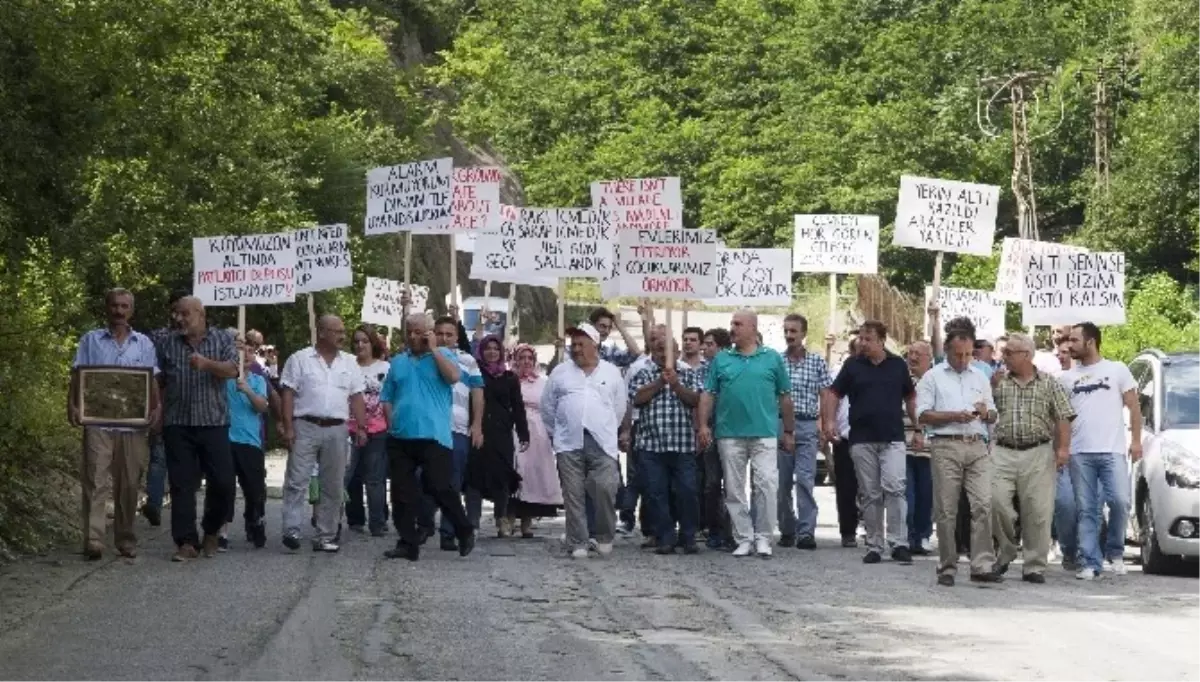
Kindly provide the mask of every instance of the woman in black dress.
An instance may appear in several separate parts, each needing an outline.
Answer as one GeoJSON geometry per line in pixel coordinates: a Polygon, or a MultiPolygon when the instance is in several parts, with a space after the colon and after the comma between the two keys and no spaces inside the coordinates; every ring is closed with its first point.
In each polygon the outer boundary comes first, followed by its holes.
{"type": "Polygon", "coordinates": [[[522,452],[527,448],[530,439],[526,413],[519,378],[505,366],[502,342],[495,335],[486,337],[478,344],[477,359],[484,381],[484,413],[482,422],[483,446],[470,452],[467,473],[467,486],[479,492],[482,497],[493,502],[495,520],[499,538],[512,535],[512,522],[507,515],[508,498],[518,489],[521,480],[515,469],[514,429],[522,452]]]}

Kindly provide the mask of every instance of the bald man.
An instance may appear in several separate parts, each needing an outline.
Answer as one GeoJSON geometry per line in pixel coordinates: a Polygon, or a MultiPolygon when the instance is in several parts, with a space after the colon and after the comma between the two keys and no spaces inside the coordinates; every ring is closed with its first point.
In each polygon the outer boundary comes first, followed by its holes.
{"type": "Polygon", "coordinates": [[[160,386],[163,399],[163,437],[172,504],[171,511],[172,536],[178,549],[172,559],[181,562],[196,558],[202,548],[205,557],[214,557],[218,551],[219,533],[235,501],[235,477],[229,438],[229,414],[225,381],[239,375],[237,350],[234,337],[222,330],[208,327],[203,305],[199,299],[189,296],[178,300],[174,307],[175,329],[159,338],[156,344],[160,386]],[[196,498],[202,472],[207,484],[202,522],[203,545],[196,529],[196,498]]]}

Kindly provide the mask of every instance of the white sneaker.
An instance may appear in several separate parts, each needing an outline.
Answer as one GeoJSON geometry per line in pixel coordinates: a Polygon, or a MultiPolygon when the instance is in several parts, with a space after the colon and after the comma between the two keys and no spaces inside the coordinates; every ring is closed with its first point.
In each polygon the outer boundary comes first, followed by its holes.
{"type": "Polygon", "coordinates": [[[757,555],[764,558],[769,558],[772,554],[772,549],[768,538],[764,537],[760,537],[756,539],[754,548],[757,555]]]}
{"type": "Polygon", "coordinates": [[[921,546],[922,550],[928,553],[933,553],[934,548],[930,539],[926,538],[921,541],[921,546]]]}
{"type": "Polygon", "coordinates": [[[1105,571],[1111,573],[1115,576],[1123,576],[1127,575],[1127,568],[1123,559],[1119,560],[1113,561],[1108,561],[1106,567],[1105,571]]]}
{"type": "Polygon", "coordinates": [[[1097,579],[1099,576],[1092,568],[1081,568],[1076,574],[1076,579],[1090,581],[1097,579]]]}
{"type": "Polygon", "coordinates": [[[612,553],[613,547],[613,543],[600,543],[596,542],[594,547],[595,551],[602,556],[607,556],[612,553]]]}
{"type": "Polygon", "coordinates": [[[1063,558],[1059,544],[1056,542],[1053,542],[1047,556],[1047,563],[1058,563],[1063,558]]]}
{"type": "Polygon", "coordinates": [[[752,542],[746,541],[738,544],[737,548],[732,553],[734,557],[748,557],[753,551],[752,542]]]}
{"type": "Polygon", "coordinates": [[[587,559],[589,556],[588,549],[579,548],[572,551],[571,556],[574,559],[587,559]]]}

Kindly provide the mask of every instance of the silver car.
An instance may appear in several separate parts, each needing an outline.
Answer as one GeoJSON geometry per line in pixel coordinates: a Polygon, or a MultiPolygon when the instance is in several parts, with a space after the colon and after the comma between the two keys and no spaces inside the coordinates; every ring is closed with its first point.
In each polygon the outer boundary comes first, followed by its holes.
{"type": "Polygon", "coordinates": [[[1196,353],[1165,354],[1156,350],[1147,350],[1140,354],[1129,366],[1138,387],[1139,401],[1144,422],[1142,429],[1143,458],[1130,468],[1133,497],[1130,512],[1129,539],[1139,546],[1143,572],[1155,574],[1179,572],[1187,562],[1196,562],[1200,554],[1200,356],[1196,353]]]}

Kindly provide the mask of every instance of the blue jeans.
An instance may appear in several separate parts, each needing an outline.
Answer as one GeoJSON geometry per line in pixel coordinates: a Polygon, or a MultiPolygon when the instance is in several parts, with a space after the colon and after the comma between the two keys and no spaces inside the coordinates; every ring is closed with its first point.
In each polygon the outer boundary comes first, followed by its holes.
{"type": "Polygon", "coordinates": [[[387,432],[371,435],[366,445],[352,447],[345,473],[344,484],[347,494],[347,500],[345,513],[347,524],[351,527],[361,527],[367,524],[372,532],[386,529],[388,514],[387,495],[388,457],[386,448],[387,432]],[[366,495],[366,510],[363,504],[364,487],[366,495]]]}
{"type": "Polygon", "coordinates": [[[646,504],[644,499],[647,493],[644,478],[641,471],[642,465],[643,453],[635,448],[631,448],[630,452],[626,454],[626,470],[624,480],[618,490],[616,503],[620,521],[627,527],[632,528],[635,524],[640,525],[643,534],[648,536],[653,533],[654,525],[649,513],[650,505],[646,504]],[[639,497],[643,497],[643,503],[639,509],[638,503],[639,497]]]}
{"type": "Polygon", "coordinates": [[[161,436],[154,438],[151,446],[146,486],[147,506],[156,509],[162,509],[164,498],[167,473],[165,447],[161,436]]]}
{"type": "Polygon", "coordinates": [[[1054,530],[1065,561],[1076,562],[1079,557],[1078,534],[1078,518],[1075,491],[1071,475],[1071,467],[1067,466],[1057,471],[1055,501],[1053,520],[1054,530]]]}
{"type": "Polygon", "coordinates": [[[923,541],[928,540],[933,534],[933,489],[931,457],[908,454],[907,459],[907,521],[909,546],[913,549],[920,548],[923,541]]]}
{"type": "Polygon", "coordinates": [[[816,420],[802,420],[797,418],[795,424],[795,451],[790,453],[780,449],[777,453],[778,475],[779,479],[777,491],[777,516],[781,535],[812,539],[816,530],[818,507],[813,492],[815,484],[817,450],[820,443],[816,420]]]}
{"type": "Polygon", "coordinates": [[[697,484],[698,468],[696,453],[657,452],[641,451],[640,474],[644,487],[644,493],[651,506],[651,517],[654,523],[654,532],[660,547],[672,547],[675,543],[675,529],[678,522],[680,537],[684,544],[693,543],[697,531],[699,512],[699,501],[697,484]],[[672,506],[678,517],[674,518],[672,514],[672,506]],[[674,506],[669,498],[674,494],[674,506]]]}
{"type": "Polygon", "coordinates": [[[1130,500],[1128,469],[1124,453],[1072,453],[1070,460],[1070,476],[1075,489],[1076,506],[1078,510],[1078,540],[1082,566],[1100,572],[1105,558],[1115,562],[1122,560],[1130,500]],[[1109,510],[1107,536],[1102,549],[1100,533],[1102,518],[1101,500],[1107,504],[1109,510]]]}

